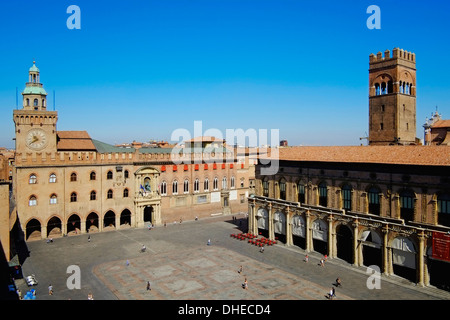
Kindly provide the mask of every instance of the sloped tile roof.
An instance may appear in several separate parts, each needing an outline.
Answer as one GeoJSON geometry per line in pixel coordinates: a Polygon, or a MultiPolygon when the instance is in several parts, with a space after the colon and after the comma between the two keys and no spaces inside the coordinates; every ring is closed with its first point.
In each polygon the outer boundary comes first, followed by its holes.
{"type": "MultiPolygon", "coordinates": [[[[450,146],[301,146],[296,147],[278,148],[278,156],[279,160],[297,161],[326,162],[361,163],[392,164],[411,165],[450,166],[450,146]]],[[[272,158],[277,156],[275,150],[272,150],[272,158]]]]}

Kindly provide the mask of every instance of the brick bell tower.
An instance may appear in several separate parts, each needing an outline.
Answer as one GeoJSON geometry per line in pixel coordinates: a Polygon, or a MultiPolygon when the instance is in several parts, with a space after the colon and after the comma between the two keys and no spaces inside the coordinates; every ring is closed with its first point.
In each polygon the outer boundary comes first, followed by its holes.
{"type": "Polygon", "coordinates": [[[56,129],[57,115],[57,111],[47,111],[47,94],[40,80],[40,73],[33,60],[33,65],[29,70],[29,79],[23,92],[23,109],[13,110],[13,120],[15,124],[16,139],[16,152],[24,154],[26,153],[47,152],[55,152],[57,147],[56,129]]]}
{"type": "Polygon", "coordinates": [[[384,57],[381,52],[370,55],[369,70],[369,145],[389,145],[400,144],[407,145],[416,143],[416,69],[415,54],[401,49],[395,48],[392,53],[388,50],[384,51],[384,57]]]}

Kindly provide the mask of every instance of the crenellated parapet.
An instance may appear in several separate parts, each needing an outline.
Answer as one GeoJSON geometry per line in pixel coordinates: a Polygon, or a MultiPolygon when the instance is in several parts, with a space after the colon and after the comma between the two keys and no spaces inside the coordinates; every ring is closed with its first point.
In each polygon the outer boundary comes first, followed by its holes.
{"type": "Polygon", "coordinates": [[[370,64],[382,62],[387,61],[385,60],[399,59],[414,63],[416,62],[415,59],[415,53],[410,52],[402,49],[397,48],[393,48],[392,55],[390,50],[386,50],[383,56],[383,52],[379,52],[375,55],[374,53],[370,54],[369,59],[370,64]]]}

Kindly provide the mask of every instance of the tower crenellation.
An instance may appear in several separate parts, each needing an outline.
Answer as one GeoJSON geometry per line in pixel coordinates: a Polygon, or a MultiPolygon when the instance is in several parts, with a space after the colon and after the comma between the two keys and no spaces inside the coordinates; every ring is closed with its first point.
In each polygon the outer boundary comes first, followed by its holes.
{"type": "Polygon", "coordinates": [[[394,48],[392,52],[389,50],[385,50],[384,55],[381,51],[376,54],[370,54],[369,59],[370,63],[376,63],[381,62],[392,59],[400,59],[411,62],[415,63],[415,53],[407,51],[402,49],[396,48],[394,48]]]}

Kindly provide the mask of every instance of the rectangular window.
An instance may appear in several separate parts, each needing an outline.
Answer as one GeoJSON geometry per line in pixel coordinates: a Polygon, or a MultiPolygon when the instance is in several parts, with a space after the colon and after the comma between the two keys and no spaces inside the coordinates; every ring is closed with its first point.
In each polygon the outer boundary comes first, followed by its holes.
{"type": "Polygon", "coordinates": [[[198,196],[197,197],[197,204],[200,204],[207,203],[207,196],[205,195],[200,195],[198,196]]]}

